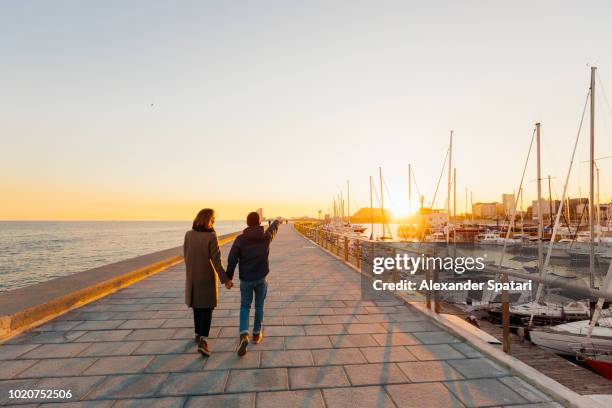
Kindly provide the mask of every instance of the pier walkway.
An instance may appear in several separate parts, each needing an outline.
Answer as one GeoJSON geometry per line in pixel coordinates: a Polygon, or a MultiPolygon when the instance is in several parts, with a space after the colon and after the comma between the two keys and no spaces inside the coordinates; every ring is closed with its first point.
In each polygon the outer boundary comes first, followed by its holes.
{"type": "MultiPolygon", "coordinates": [[[[46,400],[9,399],[9,390],[46,389],[71,390],[73,407],[148,407],[422,407],[509,406],[560,407],[548,397],[437,325],[426,316],[393,297],[375,302],[361,299],[359,274],[334,257],[316,247],[287,225],[283,225],[271,248],[271,261],[263,343],[249,348],[248,355],[239,359],[234,352],[238,336],[239,289],[220,289],[220,304],[214,313],[210,344],[213,355],[205,359],[195,351],[191,311],[183,303],[184,264],[180,264],[20,335],[0,345],[0,404],[36,406],[46,400]]],[[[229,248],[227,244],[223,249],[225,260],[229,248]]]]}

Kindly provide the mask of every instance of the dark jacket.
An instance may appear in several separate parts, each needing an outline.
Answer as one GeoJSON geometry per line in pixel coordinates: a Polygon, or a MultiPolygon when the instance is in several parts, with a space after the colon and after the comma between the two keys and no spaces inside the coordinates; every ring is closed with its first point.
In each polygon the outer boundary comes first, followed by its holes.
{"type": "Polygon", "coordinates": [[[239,279],[245,281],[254,281],[262,279],[269,273],[269,265],[268,260],[270,243],[274,238],[278,230],[279,225],[279,221],[275,220],[268,228],[265,232],[263,226],[248,227],[235,240],[230,251],[228,259],[227,274],[230,279],[233,279],[235,267],[239,264],[239,279]]]}
{"type": "Polygon", "coordinates": [[[213,308],[217,306],[218,298],[218,280],[224,283],[229,280],[223,268],[217,236],[214,230],[208,231],[199,231],[191,230],[186,233],[183,247],[186,270],[185,293],[185,302],[187,306],[194,308],[213,308]]]}

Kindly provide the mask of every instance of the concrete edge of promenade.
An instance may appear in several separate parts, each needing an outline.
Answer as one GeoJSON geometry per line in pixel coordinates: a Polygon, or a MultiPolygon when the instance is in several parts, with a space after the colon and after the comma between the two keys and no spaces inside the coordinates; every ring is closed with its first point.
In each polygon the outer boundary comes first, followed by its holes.
{"type": "MultiPolygon", "coordinates": [[[[564,406],[579,408],[606,408],[605,404],[586,395],[581,395],[514,357],[505,353],[483,340],[473,333],[471,333],[444,314],[437,314],[433,311],[426,308],[423,302],[412,302],[408,301],[397,294],[393,293],[396,298],[411,306],[417,311],[429,317],[442,328],[467,342],[477,350],[498,363],[508,368],[511,372],[564,406]]],[[[299,235],[319,248],[340,261],[358,273],[370,278],[353,264],[344,260],[344,258],[320,246],[315,242],[298,232],[299,235]]]]}
{"type": "MultiPolygon", "coordinates": [[[[160,272],[183,261],[182,245],[168,249],[144,255],[76,273],[20,288],[3,292],[0,297],[0,343],[5,341],[27,330],[40,325],[65,313],[108,295],[143,279],[160,272]]],[[[223,245],[233,241],[239,232],[219,236],[219,244],[223,245]]]]}

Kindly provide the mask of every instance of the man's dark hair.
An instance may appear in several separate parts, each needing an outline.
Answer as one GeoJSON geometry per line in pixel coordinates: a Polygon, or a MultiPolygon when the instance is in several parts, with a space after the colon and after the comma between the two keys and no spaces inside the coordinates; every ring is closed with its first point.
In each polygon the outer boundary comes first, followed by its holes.
{"type": "Polygon", "coordinates": [[[259,213],[255,212],[250,212],[247,216],[247,224],[249,227],[258,226],[260,225],[260,217],[259,213]]]}

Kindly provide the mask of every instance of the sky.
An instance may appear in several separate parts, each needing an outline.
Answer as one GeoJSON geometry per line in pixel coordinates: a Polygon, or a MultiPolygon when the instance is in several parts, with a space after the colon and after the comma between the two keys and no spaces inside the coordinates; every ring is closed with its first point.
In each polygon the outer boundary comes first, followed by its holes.
{"type": "MultiPolygon", "coordinates": [[[[596,157],[612,156],[612,55],[610,51],[612,4],[608,1],[577,2],[573,1],[254,1],[4,1],[0,2],[0,192],[0,220],[188,220],[202,207],[215,207],[218,219],[242,219],[247,212],[262,207],[266,216],[316,215],[319,209],[325,213],[350,179],[351,210],[369,205],[369,176],[377,176],[381,165],[386,186],[384,203],[399,215],[417,206],[407,201],[407,166],[412,163],[418,190],[430,206],[446,152],[450,129],[454,130],[453,167],[457,168],[458,212],[464,211],[466,190],[478,201],[499,201],[518,187],[535,121],[542,122],[542,175],[551,175],[552,196],[560,197],[589,84],[590,66],[596,64],[599,80],[596,90],[596,157]]],[[[588,193],[588,116],[568,186],[570,198],[588,193]]],[[[601,202],[612,198],[612,159],[600,159],[601,202]]],[[[536,196],[535,163],[533,154],[525,178],[525,204],[536,196]]],[[[434,206],[442,207],[446,192],[445,174],[434,206]]]]}

